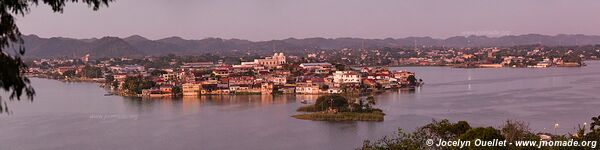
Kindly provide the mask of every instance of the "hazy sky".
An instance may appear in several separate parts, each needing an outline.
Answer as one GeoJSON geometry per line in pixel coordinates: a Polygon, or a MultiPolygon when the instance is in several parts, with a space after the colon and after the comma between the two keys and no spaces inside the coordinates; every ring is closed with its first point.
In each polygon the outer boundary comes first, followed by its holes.
{"type": "Polygon", "coordinates": [[[111,36],[125,37],[130,35],[137,34],[153,39],[158,39],[173,36],[178,36],[188,39],[200,39],[208,37],[235,38],[254,40],[265,40],[289,38],[324,37],[328,38],[345,37],[378,38],[399,38],[411,36],[429,36],[437,38],[468,34],[480,34],[495,35],[536,33],[543,34],[583,34],[600,35],[600,1],[595,0],[424,0],[116,0],[107,8],[103,8],[98,11],[93,11],[84,4],[68,4],[63,14],[52,13],[49,7],[41,5],[32,9],[30,13],[23,18],[19,17],[17,23],[24,34],[36,34],[43,37],[52,37],[56,36],[80,38],[111,36]]]}

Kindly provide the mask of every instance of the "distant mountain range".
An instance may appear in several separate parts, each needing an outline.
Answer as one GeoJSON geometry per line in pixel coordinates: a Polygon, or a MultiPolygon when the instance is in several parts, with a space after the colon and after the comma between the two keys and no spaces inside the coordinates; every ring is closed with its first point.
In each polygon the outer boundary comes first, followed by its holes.
{"type": "Polygon", "coordinates": [[[301,52],[300,50],[355,48],[409,47],[418,46],[471,47],[510,46],[540,44],[550,46],[554,46],[561,45],[566,46],[600,44],[600,36],[584,35],[558,35],[554,36],[534,34],[496,37],[476,36],[457,36],[444,39],[436,39],[429,37],[413,37],[393,39],[394,38],[378,39],[346,38],[312,38],[298,39],[292,38],[280,40],[262,41],[254,41],[234,39],[209,38],[198,40],[189,40],[178,37],[172,37],[156,40],[150,40],[144,37],[137,35],[130,36],[125,38],[113,37],[109,37],[86,39],[78,39],[57,37],[47,38],[42,38],[35,35],[27,35],[23,37],[25,44],[27,58],[70,57],[74,58],[89,54],[94,58],[105,57],[115,57],[126,56],[131,57],[152,55],[157,56],[169,54],[184,55],[199,55],[209,53],[218,54],[256,52],[271,52],[275,49],[280,51],[301,52]]]}

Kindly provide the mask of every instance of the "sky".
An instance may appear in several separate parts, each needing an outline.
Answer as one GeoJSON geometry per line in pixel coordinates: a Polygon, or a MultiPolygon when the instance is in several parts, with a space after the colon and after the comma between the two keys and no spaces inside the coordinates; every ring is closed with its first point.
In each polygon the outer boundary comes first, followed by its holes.
{"type": "Polygon", "coordinates": [[[95,12],[84,4],[68,3],[63,13],[53,13],[48,6],[42,5],[35,7],[25,16],[17,18],[17,24],[24,34],[35,34],[42,37],[59,37],[86,38],[110,36],[125,37],[132,35],[139,35],[152,39],[158,39],[175,36],[191,39],[201,39],[210,37],[246,39],[256,41],[291,38],[323,37],[328,38],[348,37],[365,38],[401,38],[415,36],[428,36],[436,38],[445,38],[453,36],[475,35],[500,36],[504,35],[539,34],[553,35],[560,34],[577,34],[600,35],[600,1],[593,0],[426,0],[117,0],[95,12]]]}

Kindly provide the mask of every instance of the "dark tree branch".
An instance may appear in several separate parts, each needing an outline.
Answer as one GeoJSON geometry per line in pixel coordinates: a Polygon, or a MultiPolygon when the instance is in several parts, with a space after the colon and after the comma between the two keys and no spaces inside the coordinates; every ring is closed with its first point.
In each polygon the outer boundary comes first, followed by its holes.
{"type": "MultiPolygon", "coordinates": [[[[62,13],[65,4],[69,2],[76,3],[80,2],[85,3],[94,10],[98,10],[101,6],[108,6],[108,3],[114,0],[34,0],[1,0],[0,3],[0,87],[1,89],[10,93],[9,100],[20,100],[24,93],[31,102],[35,93],[35,91],[31,85],[29,80],[23,73],[28,69],[21,58],[25,53],[24,41],[21,37],[22,35],[18,27],[15,23],[14,15],[24,16],[30,11],[30,7],[39,5],[40,2],[51,7],[54,12],[62,13]],[[4,51],[10,47],[18,47],[18,53],[11,55],[4,51]]],[[[3,100],[0,96],[0,113],[9,112],[6,101],[2,102],[3,100]]]]}

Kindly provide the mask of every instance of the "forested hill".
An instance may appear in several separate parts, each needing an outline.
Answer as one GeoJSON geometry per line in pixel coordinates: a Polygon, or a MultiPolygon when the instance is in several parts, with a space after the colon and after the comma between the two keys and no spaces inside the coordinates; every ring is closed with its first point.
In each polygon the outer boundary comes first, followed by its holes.
{"type": "Polygon", "coordinates": [[[42,38],[35,35],[27,35],[23,37],[25,42],[27,58],[73,57],[80,57],[86,54],[91,54],[93,58],[104,57],[109,57],[126,56],[130,57],[151,55],[155,56],[168,54],[185,55],[199,55],[209,53],[217,54],[240,53],[244,53],[271,52],[275,49],[282,51],[299,52],[302,50],[356,48],[408,47],[436,46],[453,47],[476,47],[499,46],[510,46],[540,44],[548,46],[552,46],[563,45],[567,46],[600,44],[600,36],[582,35],[558,35],[554,36],[534,34],[526,35],[494,37],[476,36],[457,36],[444,39],[438,39],[427,37],[412,37],[393,39],[394,38],[378,39],[346,38],[308,38],[300,39],[290,38],[281,40],[261,41],[254,41],[234,39],[209,38],[198,40],[185,39],[178,37],[172,37],[156,40],[150,40],[144,37],[137,35],[124,38],[114,37],[107,37],[88,39],[80,39],[56,37],[48,38],[42,38]]]}

